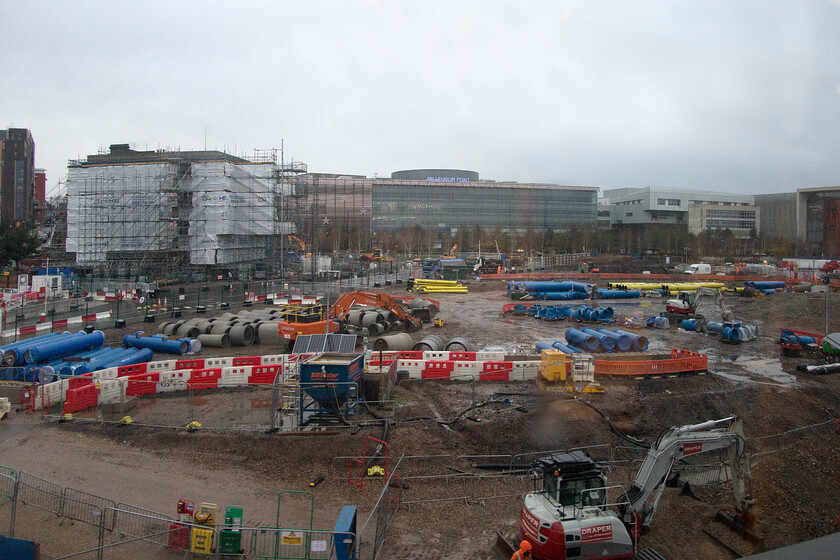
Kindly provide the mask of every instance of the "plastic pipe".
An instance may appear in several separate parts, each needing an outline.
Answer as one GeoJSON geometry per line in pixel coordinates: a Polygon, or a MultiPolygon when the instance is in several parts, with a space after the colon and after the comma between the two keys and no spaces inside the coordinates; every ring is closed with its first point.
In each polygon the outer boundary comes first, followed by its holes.
{"type": "Polygon", "coordinates": [[[578,329],[569,327],[565,330],[565,339],[571,344],[581,346],[591,351],[597,350],[599,345],[599,341],[595,336],[586,333],[578,329]]]}
{"type": "Polygon", "coordinates": [[[190,352],[190,343],[188,339],[165,339],[152,336],[142,336],[144,332],[140,331],[130,335],[123,336],[123,345],[127,348],[149,348],[156,352],[180,355],[186,354],[190,352]]]}
{"type": "Polygon", "coordinates": [[[630,351],[634,345],[633,339],[625,333],[609,330],[604,328],[600,328],[596,331],[606,335],[615,337],[616,341],[616,345],[620,351],[625,352],[630,351]]]}
{"type": "Polygon", "coordinates": [[[106,347],[94,352],[87,353],[78,357],[88,358],[86,360],[77,362],[66,362],[57,369],[58,373],[62,376],[72,376],[81,375],[93,371],[94,367],[96,363],[102,363],[96,361],[102,359],[106,360],[121,353],[124,349],[120,347],[106,347]]]}
{"type": "Polygon", "coordinates": [[[147,348],[139,349],[132,349],[125,349],[126,354],[121,357],[103,364],[97,367],[96,370],[135,364],[148,362],[152,360],[153,354],[152,350],[147,348]]]}
{"type": "Polygon", "coordinates": [[[105,339],[103,331],[95,331],[89,334],[81,333],[67,337],[59,337],[62,339],[39,347],[31,348],[27,354],[33,364],[44,362],[56,357],[65,356],[88,349],[97,349],[103,346],[105,339]]]}
{"type": "Polygon", "coordinates": [[[613,329],[613,331],[621,335],[625,335],[630,337],[633,341],[633,346],[635,350],[640,351],[645,351],[648,349],[649,343],[648,339],[645,336],[627,332],[620,329],[613,329]]]}
{"type": "Polygon", "coordinates": [[[581,292],[571,291],[567,291],[565,292],[535,292],[531,294],[543,300],[567,300],[586,299],[586,294],[581,292]]]}
{"type": "Polygon", "coordinates": [[[5,346],[3,357],[3,363],[8,366],[21,365],[25,364],[25,354],[27,349],[33,347],[49,343],[55,341],[56,337],[61,336],[70,336],[74,333],[67,331],[63,333],[51,333],[5,346]]]}
{"type": "Polygon", "coordinates": [[[602,299],[636,298],[641,297],[641,292],[638,290],[609,290],[600,288],[596,290],[597,298],[602,299]]]}
{"type": "Polygon", "coordinates": [[[613,351],[618,341],[615,338],[588,327],[585,327],[581,329],[583,332],[591,335],[598,339],[601,347],[607,352],[613,351]]]}
{"type": "Polygon", "coordinates": [[[784,281],[746,281],[744,286],[754,288],[758,290],[765,290],[770,289],[774,290],[782,288],[785,288],[786,284],[784,281]]]}
{"type": "Polygon", "coordinates": [[[564,344],[560,341],[556,341],[550,345],[552,348],[556,349],[568,354],[573,353],[581,353],[580,350],[571,346],[564,344]]]}

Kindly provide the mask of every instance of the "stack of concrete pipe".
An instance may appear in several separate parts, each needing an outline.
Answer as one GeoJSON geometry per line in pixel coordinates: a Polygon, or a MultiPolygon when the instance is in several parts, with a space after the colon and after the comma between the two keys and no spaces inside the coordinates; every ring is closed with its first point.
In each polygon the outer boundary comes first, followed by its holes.
{"type": "Polygon", "coordinates": [[[207,318],[195,318],[170,322],[162,322],[157,329],[158,334],[196,338],[203,346],[210,347],[247,346],[254,344],[266,344],[279,345],[287,343],[280,338],[277,323],[280,318],[278,309],[267,308],[255,310],[244,309],[237,313],[226,312],[217,317],[207,318]]]}
{"type": "Polygon", "coordinates": [[[347,328],[356,330],[358,334],[374,336],[390,332],[399,332],[405,330],[405,325],[391,312],[380,308],[368,307],[370,308],[359,307],[351,309],[347,315],[347,328]]]}

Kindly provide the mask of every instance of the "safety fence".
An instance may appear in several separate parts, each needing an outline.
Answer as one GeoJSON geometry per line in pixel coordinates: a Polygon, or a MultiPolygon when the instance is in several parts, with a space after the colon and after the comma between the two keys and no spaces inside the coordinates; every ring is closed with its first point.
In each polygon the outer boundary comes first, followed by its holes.
{"type": "Polygon", "coordinates": [[[359,532],[360,540],[359,553],[361,558],[377,559],[382,551],[391,523],[398,512],[403,502],[402,493],[405,485],[403,477],[399,474],[402,470],[404,457],[401,457],[391,472],[387,473],[383,489],[371,512],[359,532]]]}
{"type": "MultiPolygon", "coordinates": [[[[387,485],[369,520],[374,519],[370,543],[361,542],[356,536],[355,507],[351,507],[352,523],[345,518],[346,530],[327,530],[293,526],[285,527],[278,525],[254,526],[214,523],[203,524],[175,519],[171,516],[68,488],[24,472],[17,473],[6,467],[0,467],[0,534],[27,539],[44,536],[43,528],[47,520],[33,512],[40,511],[54,514],[62,520],[72,520],[72,538],[47,539],[51,548],[43,551],[53,558],[138,559],[156,557],[208,558],[273,559],[321,560],[354,557],[372,560],[381,548],[388,525],[399,508],[399,487],[387,485]],[[41,531],[37,536],[31,532],[35,526],[41,531]]],[[[278,504],[278,522],[281,516],[278,504]]],[[[57,520],[56,529],[62,522],[57,520]]]]}

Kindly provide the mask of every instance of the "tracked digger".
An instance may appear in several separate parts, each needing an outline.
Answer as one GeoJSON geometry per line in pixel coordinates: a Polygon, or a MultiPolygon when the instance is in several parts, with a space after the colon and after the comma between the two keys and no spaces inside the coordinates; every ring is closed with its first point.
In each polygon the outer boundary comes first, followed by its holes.
{"type": "Polygon", "coordinates": [[[751,524],[752,517],[748,510],[752,502],[746,494],[745,481],[748,471],[741,420],[734,416],[693,425],[670,428],[664,431],[650,448],[644,461],[629,489],[608,485],[601,468],[585,452],[578,450],[550,455],[535,462],[532,472],[541,488],[526,494],[520,513],[520,535],[531,544],[534,557],[543,560],[559,560],[583,558],[594,560],[629,558],[635,557],[638,538],[648,531],[668,477],[676,463],[689,456],[721,450],[726,452],[734,488],[736,515],[728,518],[731,526],[747,529],[751,524]]]}
{"type": "Polygon", "coordinates": [[[727,321],[731,319],[731,313],[725,305],[723,301],[723,293],[718,289],[704,287],[700,287],[695,291],[680,291],[676,299],[667,300],[665,316],[672,320],[691,318],[706,318],[699,314],[700,305],[704,299],[711,298],[719,309],[722,315],[722,320],[727,321]]]}

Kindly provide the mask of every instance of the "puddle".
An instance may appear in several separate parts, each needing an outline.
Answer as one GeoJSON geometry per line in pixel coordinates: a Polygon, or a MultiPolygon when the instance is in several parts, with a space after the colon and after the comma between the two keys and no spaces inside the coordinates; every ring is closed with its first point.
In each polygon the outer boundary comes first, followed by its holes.
{"type": "Polygon", "coordinates": [[[713,367],[714,373],[725,378],[741,382],[769,382],[789,386],[798,385],[798,380],[795,376],[784,372],[780,359],[736,354],[725,354],[718,356],[717,362],[713,367]]]}

